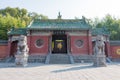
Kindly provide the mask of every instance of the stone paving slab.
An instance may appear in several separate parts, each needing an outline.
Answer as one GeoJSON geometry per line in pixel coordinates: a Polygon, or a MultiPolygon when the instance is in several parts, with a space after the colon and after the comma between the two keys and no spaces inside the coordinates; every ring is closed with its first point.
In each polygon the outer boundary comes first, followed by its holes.
{"type": "Polygon", "coordinates": [[[29,64],[28,67],[15,67],[15,65],[11,63],[12,64],[8,63],[0,63],[0,80],[120,80],[120,63],[108,64],[108,66],[106,67],[93,67],[92,64],[54,64],[54,65],[49,64],[45,65],[47,64],[29,64]]]}

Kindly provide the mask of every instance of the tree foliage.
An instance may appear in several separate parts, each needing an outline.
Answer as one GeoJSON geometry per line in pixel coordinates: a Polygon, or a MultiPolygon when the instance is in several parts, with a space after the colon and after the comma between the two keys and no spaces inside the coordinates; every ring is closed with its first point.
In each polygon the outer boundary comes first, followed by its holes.
{"type": "Polygon", "coordinates": [[[7,35],[8,29],[9,31],[12,27],[19,28],[23,28],[27,26],[28,24],[29,26],[29,24],[33,18],[34,19],[41,17],[39,18],[43,19],[48,19],[48,17],[43,15],[35,13],[35,12],[31,14],[33,15],[31,17],[30,14],[27,10],[23,8],[21,9],[17,7],[18,8],[14,8],[8,7],[4,9],[0,9],[0,39],[7,39],[7,35]],[[34,13],[36,14],[34,15],[33,16],[34,13]]]}
{"type": "Polygon", "coordinates": [[[36,12],[32,12],[28,14],[31,18],[32,16],[32,19],[48,19],[48,16],[46,16],[42,14],[37,14],[36,12]]]}
{"type": "Polygon", "coordinates": [[[95,28],[106,27],[110,32],[110,40],[120,40],[120,34],[119,36],[120,32],[120,19],[118,19],[114,17],[113,17],[109,14],[107,14],[104,18],[100,20],[101,19],[95,18],[92,24],[94,25],[92,25],[94,29],[95,28]]]}

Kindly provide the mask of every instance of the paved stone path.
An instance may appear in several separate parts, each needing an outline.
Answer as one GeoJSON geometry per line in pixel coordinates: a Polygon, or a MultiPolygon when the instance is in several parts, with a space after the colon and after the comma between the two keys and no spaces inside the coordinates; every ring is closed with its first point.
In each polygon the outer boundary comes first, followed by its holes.
{"type": "Polygon", "coordinates": [[[14,64],[10,64],[4,63],[5,64],[0,63],[0,80],[120,80],[120,63],[112,64],[110,64],[106,67],[93,67],[92,64],[63,64],[65,65],[61,64],[62,65],[58,64],[51,65],[49,64],[50,65],[42,64],[29,64],[29,66],[27,67],[15,67],[14,64]]]}

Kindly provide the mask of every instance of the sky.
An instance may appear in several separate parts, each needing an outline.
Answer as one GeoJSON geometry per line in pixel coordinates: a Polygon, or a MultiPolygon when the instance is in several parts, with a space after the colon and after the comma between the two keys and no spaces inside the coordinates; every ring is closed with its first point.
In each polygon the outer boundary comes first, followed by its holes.
{"type": "Polygon", "coordinates": [[[87,18],[97,18],[95,17],[101,18],[105,17],[105,15],[109,14],[115,17],[119,17],[120,19],[120,0],[0,0],[0,9],[3,9],[9,6],[10,7],[14,8],[15,7],[24,8],[28,10],[28,12],[36,12],[40,14],[46,15],[47,16],[51,19],[53,19],[57,18],[58,12],[60,12],[62,16],[63,19],[74,19],[75,17],[82,18],[80,17],[85,16],[87,18]]]}

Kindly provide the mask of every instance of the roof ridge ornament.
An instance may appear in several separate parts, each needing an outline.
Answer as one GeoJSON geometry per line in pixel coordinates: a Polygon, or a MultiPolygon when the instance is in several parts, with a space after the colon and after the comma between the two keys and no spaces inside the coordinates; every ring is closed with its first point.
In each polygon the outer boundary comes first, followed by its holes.
{"type": "Polygon", "coordinates": [[[58,19],[61,19],[62,15],[61,16],[60,12],[58,12],[58,19]]]}
{"type": "Polygon", "coordinates": [[[86,22],[87,24],[85,16],[82,16],[82,19],[85,25],[86,22]]]}

